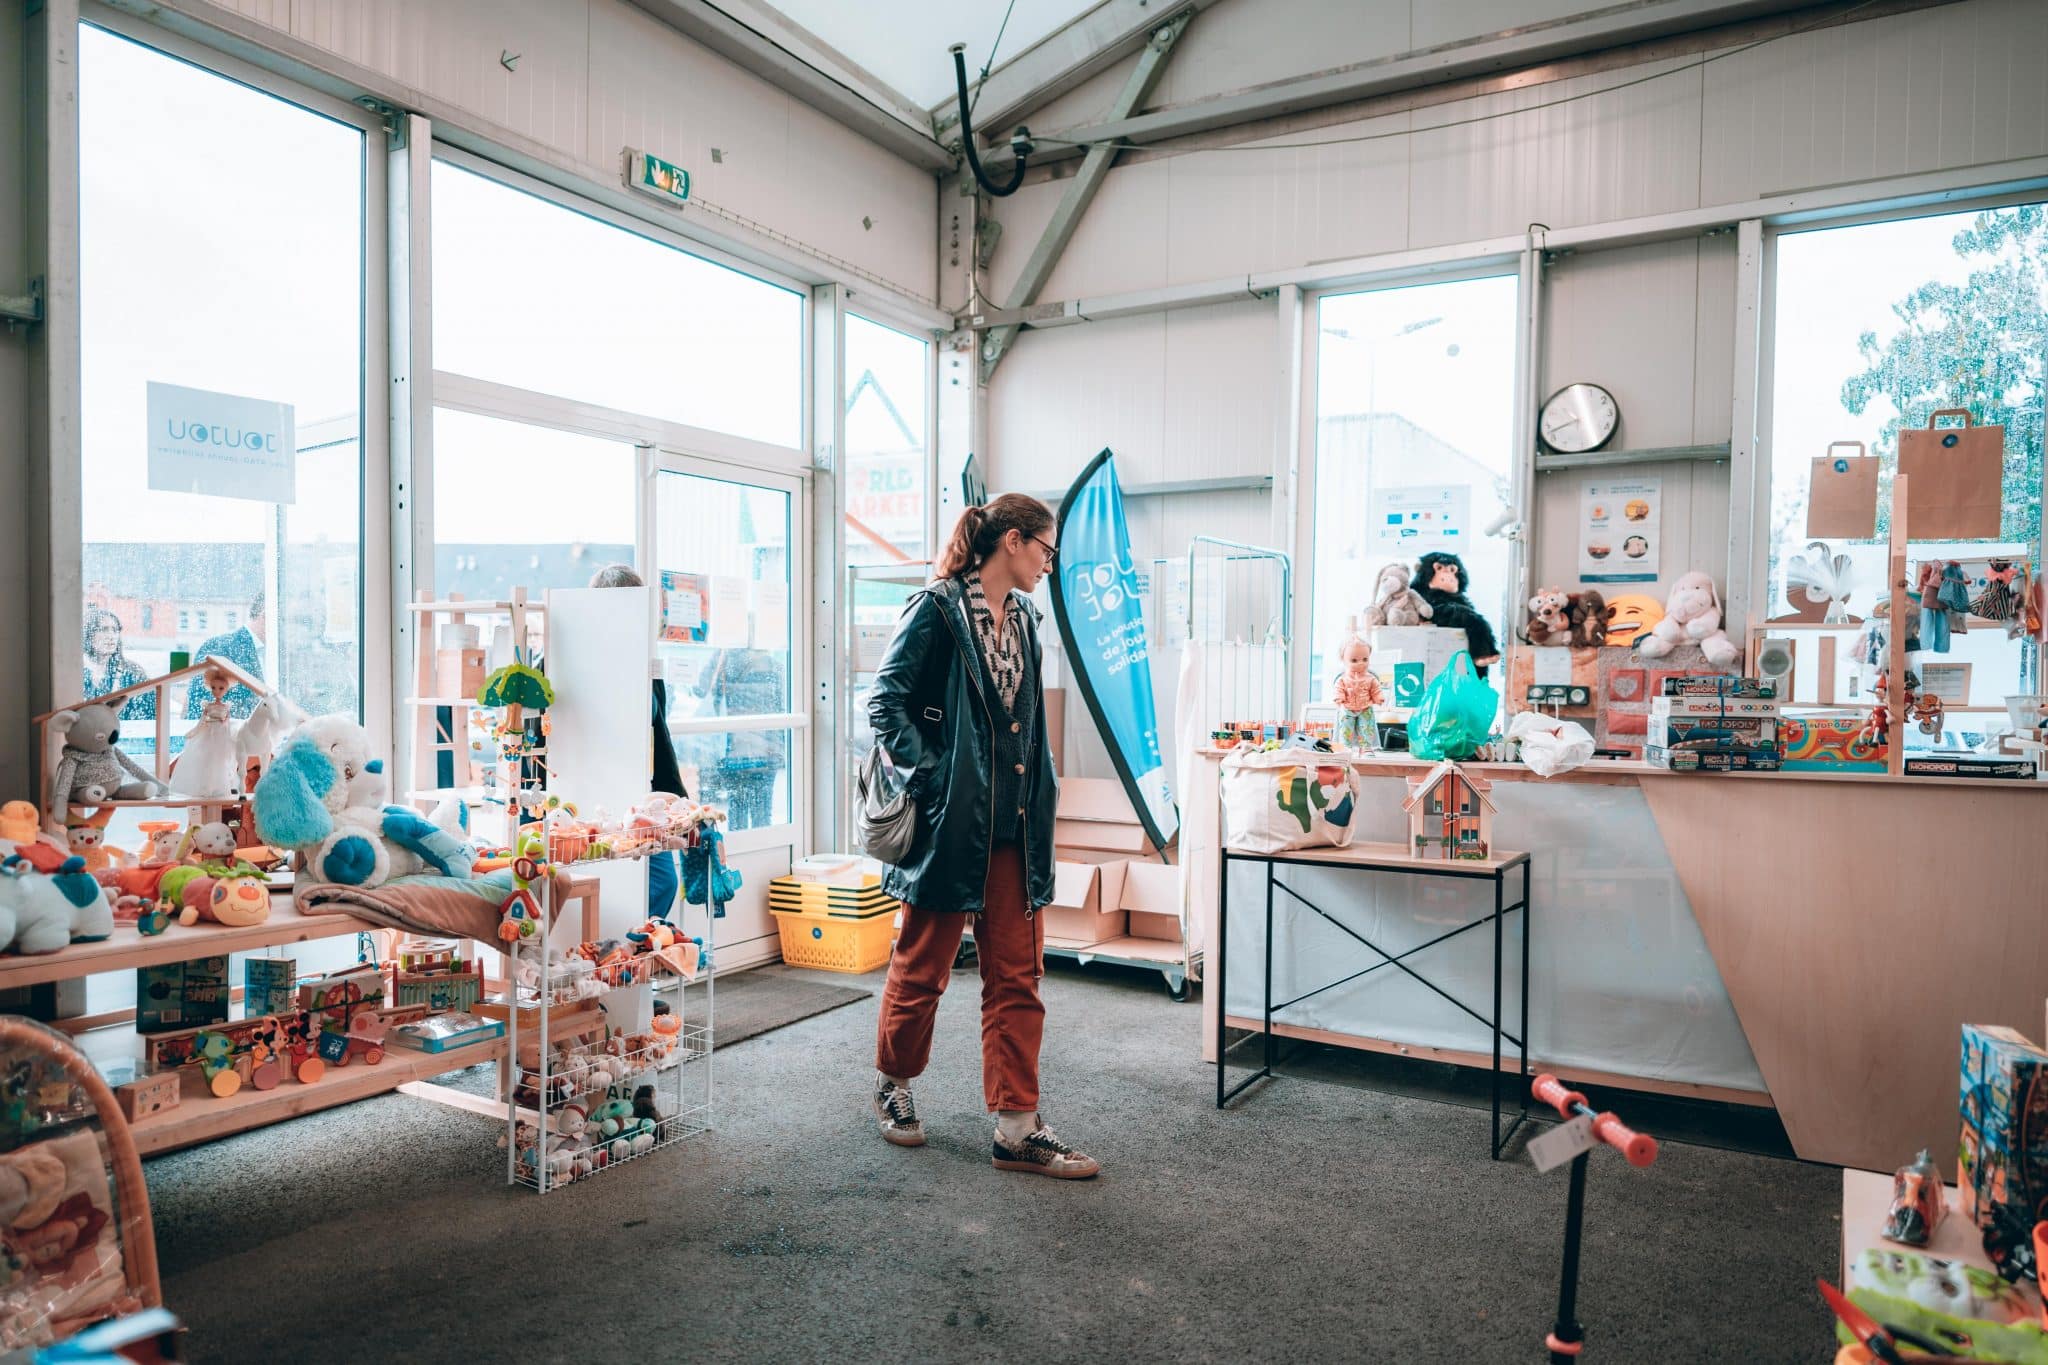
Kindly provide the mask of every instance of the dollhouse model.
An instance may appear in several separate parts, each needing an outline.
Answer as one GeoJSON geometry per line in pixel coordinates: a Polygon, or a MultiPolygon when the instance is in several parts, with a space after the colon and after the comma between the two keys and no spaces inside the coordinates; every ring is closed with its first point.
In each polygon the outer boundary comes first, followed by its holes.
{"type": "Polygon", "coordinates": [[[1404,804],[1410,820],[1410,842],[1415,856],[1483,860],[1489,855],[1491,818],[1496,808],[1488,795],[1490,784],[1467,773],[1454,762],[1445,759],[1422,777],[1408,779],[1409,794],[1404,804]]]}

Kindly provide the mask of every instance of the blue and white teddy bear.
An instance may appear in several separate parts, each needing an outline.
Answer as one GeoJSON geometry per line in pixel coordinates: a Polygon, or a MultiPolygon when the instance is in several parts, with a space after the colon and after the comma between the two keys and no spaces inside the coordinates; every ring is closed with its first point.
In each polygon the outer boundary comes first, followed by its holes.
{"type": "Polygon", "coordinates": [[[83,858],[69,857],[52,872],[40,872],[8,841],[0,840],[0,948],[27,954],[53,953],[73,943],[108,939],[114,931],[113,913],[102,887],[84,868],[83,858]]]}
{"type": "Polygon", "coordinates": [[[467,878],[473,869],[474,851],[465,839],[466,809],[458,802],[445,802],[428,817],[406,806],[388,804],[390,788],[383,759],[372,756],[367,732],[346,715],[329,715],[305,721],[289,734],[262,775],[253,794],[257,831],[267,843],[299,853],[301,870],[309,880],[370,888],[402,876],[427,873],[467,878]]]}

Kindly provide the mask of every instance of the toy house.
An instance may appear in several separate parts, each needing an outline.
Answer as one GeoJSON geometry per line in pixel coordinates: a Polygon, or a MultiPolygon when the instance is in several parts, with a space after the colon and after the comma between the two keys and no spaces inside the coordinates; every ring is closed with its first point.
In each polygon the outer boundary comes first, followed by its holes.
{"type": "Polygon", "coordinates": [[[1410,843],[1415,856],[1483,860],[1488,856],[1490,844],[1490,820],[1496,809],[1488,794],[1491,784],[1462,770],[1456,763],[1445,759],[1422,777],[1408,779],[1409,794],[1404,804],[1410,823],[1410,843]]]}

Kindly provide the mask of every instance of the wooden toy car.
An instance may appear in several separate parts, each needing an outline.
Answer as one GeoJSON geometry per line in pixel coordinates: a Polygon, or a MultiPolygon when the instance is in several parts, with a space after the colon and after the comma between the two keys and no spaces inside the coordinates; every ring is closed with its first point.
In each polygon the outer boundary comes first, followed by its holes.
{"type": "Polygon", "coordinates": [[[383,1018],[367,1014],[359,1016],[352,1021],[346,1034],[323,1034],[321,1055],[335,1067],[346,1066],[359,1057],[370,1065],[380,1064],[385,1058],[385,1040],[390,1025],[383,1018]],[[338,1045],[330,1052],[330,1043],[338,1045]]]}
{"type": "Polygon", "coordinates": [[[139,1077],[116,1088],[115,1094],[123,1115],[132,1123],[141,1118],[177,1107],[181,1099],[181,1085],[179,1073],[174,1070],[139,1077]]]}

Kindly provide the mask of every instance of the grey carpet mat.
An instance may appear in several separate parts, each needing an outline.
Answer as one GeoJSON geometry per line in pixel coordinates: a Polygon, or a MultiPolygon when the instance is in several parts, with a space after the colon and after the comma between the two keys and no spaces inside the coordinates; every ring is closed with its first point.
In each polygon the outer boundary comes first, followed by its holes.
{"type": "MultiPolygon", "coordinates": [[[[980,1079],[979,981],[956,971],[941,1005],[932,1064],[917,1090],[931,1145],[905,1150],[882,1143],[868,1111],[878,999],[815,1016],[719,1054],[715,1131],[546,1196],[507,1187],[492,1123],[403,1095],[373,1099],[147,1162],[167,1303],[186,1320],[191,1361],[406,1362],[665,1360],[753,1365],[830,1360],[1097,1362],[1523,1362],[1539,1359],[1554,1309],[1567,1174],[1487,1159],[1485,1112],[1291,1077],[1263,1086],[1228,1112],[1213,1108],[1213,1072],[1198,1061],[1199,1008],[1166,1001],[1156,978],[1056,969],[1045,980],[1044,1109],[1059,1130],[1106,1164],[1101,1179],[1075,1184],[992,1170],[980,1079]],[[263,1293],[282,1267],[316,1267],[318,1292],[263,1293]]],[[[1835,1343],[1812,1281],[1838,1270],[1840,1173],[1832,1168],[1673,1143],[1644,1171],[1597,1151],[1590,1172],[1580,1309],[1591,1359],[1609,1363],[1829,1360],[1835,1343]]]]}

